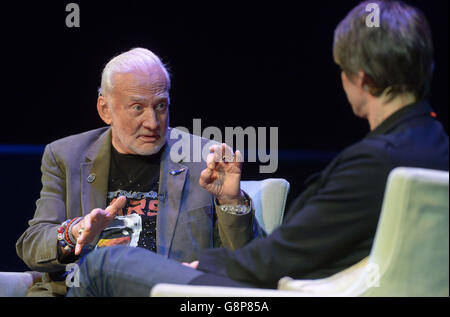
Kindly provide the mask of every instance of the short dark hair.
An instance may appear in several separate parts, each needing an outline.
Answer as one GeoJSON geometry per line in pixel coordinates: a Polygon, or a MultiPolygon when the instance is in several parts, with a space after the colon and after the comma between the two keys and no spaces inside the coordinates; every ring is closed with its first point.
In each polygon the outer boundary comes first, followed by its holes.
{"type": "Polygon", "coordinates": [[[333,49],[334,60],[350,78],[361,70],[368,75],[372,83],[370,93],[375,96],[380,96],[386,89],[391,100],[401,93],[413,93],[417,100],[425,99],[429,92],[434,69],[433,46],[430,28],[424,14],[419,10],[400,1],[374,0],[361,3],[352,10],[339,24],[335,30],[333,49]],[[379,27],[370,27],[366,25],[366,20],[370,12],[366,12],[366,6],[372,2],[378,5],[380,15],[379,27]]]}

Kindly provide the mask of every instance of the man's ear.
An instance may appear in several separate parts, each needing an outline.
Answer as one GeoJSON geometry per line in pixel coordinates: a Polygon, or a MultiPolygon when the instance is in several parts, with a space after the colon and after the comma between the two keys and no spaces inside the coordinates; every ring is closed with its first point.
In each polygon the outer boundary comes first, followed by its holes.
{"type": "Polygon", "coordinates": [[[359,80],[359,84],[361,88],[362,89],[366,92],[371,93],[374,87],[374,84],[370,76],[368,76],[365,72],[361,71],[359,71],[359,75],[358,76],[359,80]]]}
{"type": "Polygon", "coordinates": [[[97,108],[99,115],[104,122],[108,125],[110,125],[112,123],[111,104],[107,102],[106,98],[103,96],[99,96],[97,102],[97,108]]]}

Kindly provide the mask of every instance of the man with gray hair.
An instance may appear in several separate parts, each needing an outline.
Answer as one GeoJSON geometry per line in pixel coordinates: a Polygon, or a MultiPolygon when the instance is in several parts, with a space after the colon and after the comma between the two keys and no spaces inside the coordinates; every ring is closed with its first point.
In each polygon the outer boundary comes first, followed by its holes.
{"type": "MultiPolygon", "coordinates": [[[[42,189],[34,217],[16,245],[18,254],[31,269],[49,273],[44,275],[44,283],[37,288],[64,295],[66,290],[63,275],[66,264],[76,262],[83,251],[114,245],[124,245],[143,248],[179,262],[190,262],[198,258],[200,251],[206,248],[220,246],[234,249],[242,247],[256,235],[257,228],[250,200],[236,185],[240,180],[240,152],[234,154],[226,145],[214,145],[209,149],[220,157],[229,156],[235,158],[226,162],[217,162],[221,179],[212,174],[200,174],[206,167],[206,162],[195,163],[188,157],[173,161],[169,154],[175,140],[169,139],[170,76],[160,59],[148,49],[135,48],[112,59],[104,68],[97,103],[97,110],[102,120],[110,126],[67,137],[47,145],[42,160],[42,189]],[[203,185],[208,184],[209,192],[200,186],[200,178],[203,185]],[[223,178],[231,180],[222,184],[223,178]]],[[[187,139],[192,144],[196,136],[189,135],[187,139]]],[[[210,140],[201,139],[202,145],[210,140]]]]}

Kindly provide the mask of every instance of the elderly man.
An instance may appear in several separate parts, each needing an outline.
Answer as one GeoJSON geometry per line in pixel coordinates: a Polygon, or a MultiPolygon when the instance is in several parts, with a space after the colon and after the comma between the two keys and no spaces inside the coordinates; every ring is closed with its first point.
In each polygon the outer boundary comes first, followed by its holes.
{"type": "MultiPolygon", "coordinates": [[[[189,262],[197,258],[202,249],[219,246],[235,249],[243,246],[255,236],[257,225],[254,220],[250,199],[234,185],[240,182],[240,163],[234,158],[221,173],[234,180],[234,184],[218,184],[205,176],[203,182],[208,182],[210,193],[199,185],[200,173],[206,166],[205,162],[193,163],[192,158],[186,157],[184,161],[172,161],[169,151],[176,140],[169,139],[169,96],[170,80],[168,72],[157,56],[148,50],[137,48],[115,57],[106,65],[102,75],[101,88],[97,103],[98,112],[103,121],[110,126],[61,139],[46,146],[42,162],[42,182],[43,186],[34,217],[17,243],[17,253],[32,270],[48,272],[44,279],[47,284],[38,286],[60,294],[65,294],[64,279],[61,275],[66,264],[76,261],[83,250],[118,245],[137,246],[157,253],[166,258],[189,262]],[[58,287],[51,280],[61,281],[58,287]]],[[[210,151],[228,155],[231,150],[224,145],[213,145],[210,151]]],[[[195,136],[189,135],[191,144],[195,136]]]]}
{"type": "MultiPolygon", "coordinates": [[[[342,68],[342,83],[350,104],[356,115],[368,120],[371,131],[364,139],[346,149],[332,161],[324,171],[311,180],[308,188],[291,206],[284,223],[265,239],[254,240],[241,249],[231,251],[223,248],[206,250],[201,253],[199,260],[185,266],[144,250],[116,247],[93,252],[87,256],[80,269],[80,287],[72,288],[70,295],[147,296],[154,285],[162,282],[184,284],[238,286],[276,288],[278,280],[284,276],[302,279],[311,279],[327,277],[356,263],[368,255],[372,245],[377,225],[387,178],[391,170],[398,166],[408,166],[448,170],[448,138],[441,124],[435,119],[430,105],[425,101],[433,70],[433,51],[430,31],[424,15],[416,9],[400,2],[390,1],[377,1],[380,11],[380,28],[371,28],[366,25],[366,3],[360,4],[340,23],[335,32],[334,53],[336,63],[342,68]],[[138,262],[143,264],[138,272],[128,272],[126,268],[138,262]]],[[[214,162],[212,153],[205,174],[210,174],[224,163],[214,162]]]]}

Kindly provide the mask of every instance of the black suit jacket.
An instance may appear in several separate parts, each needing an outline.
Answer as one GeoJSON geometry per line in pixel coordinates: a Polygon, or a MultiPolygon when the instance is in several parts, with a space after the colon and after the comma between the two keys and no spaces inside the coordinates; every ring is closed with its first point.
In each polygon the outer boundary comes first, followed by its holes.
{"type": "MultiPolygon", "coordinates": [[[[399,166],[428,168],[448,171],[449,165],[448,137],[441,124],[431,116],[432,109],[427,102],[420,102],[401,109],[392,115],[362,140],[341,152],[316,179],[312,181],[303,194],[295,200],[288,211],[284,223],[265,239],[256,240],[239,250],[231,251],[223,249],[207,250],[200,254],[199,270],[250,284],[259,287],[276,288],[278,280],[285,275],[298,279],[313,279],[327,277],[352,265],[369,255],[375,235],[382,204],[387,177],[392,169],[399,166]]],[[[194,284],[202,284],[201,277],[194,284]]]]}

